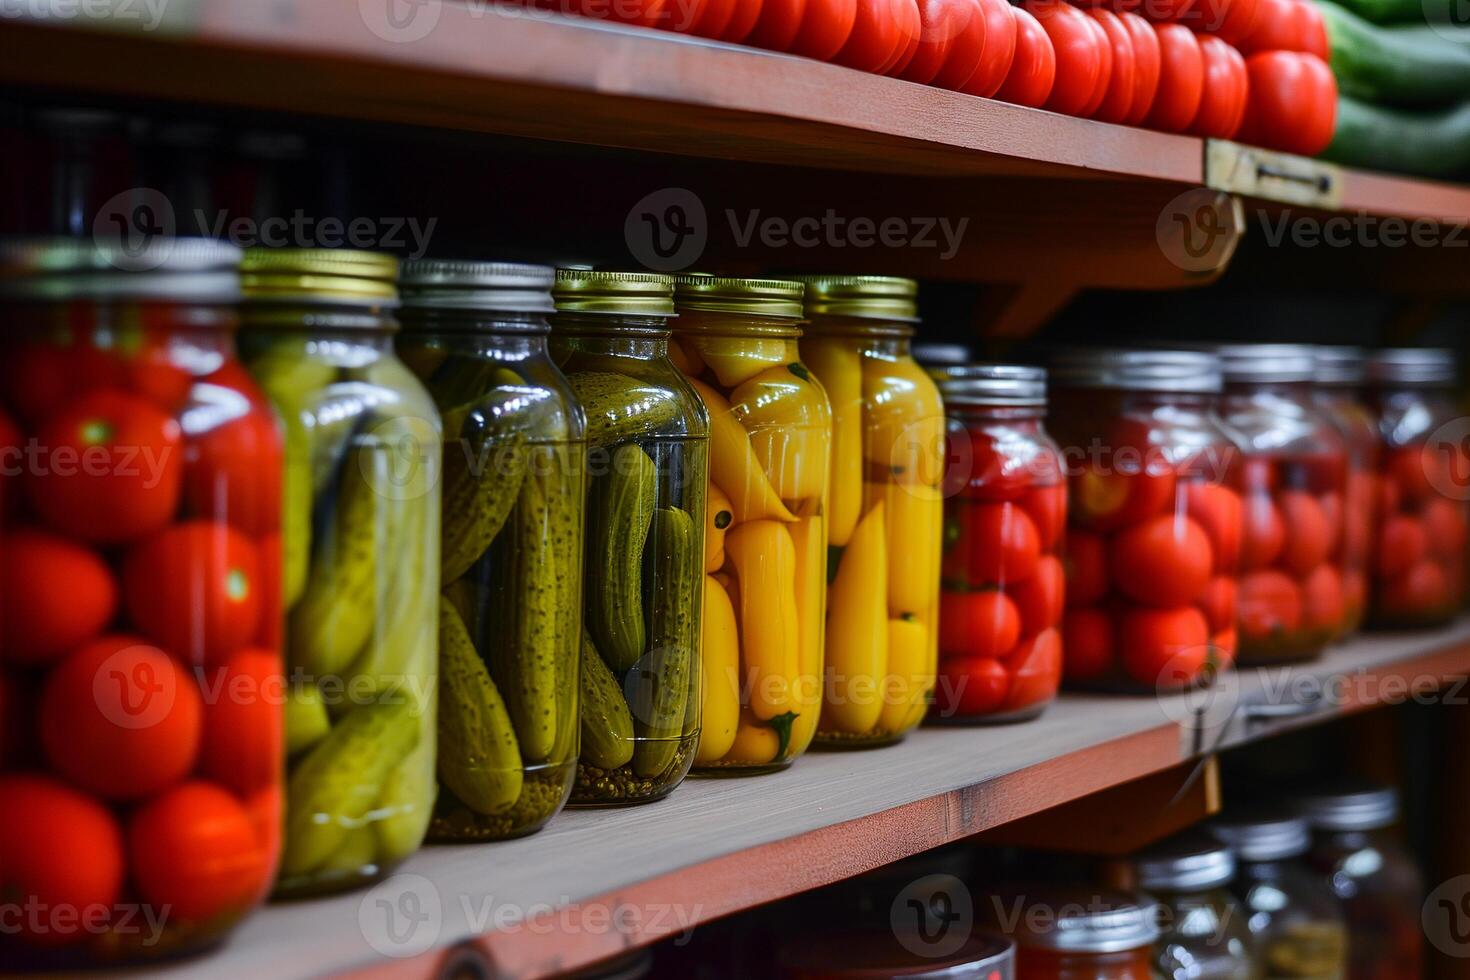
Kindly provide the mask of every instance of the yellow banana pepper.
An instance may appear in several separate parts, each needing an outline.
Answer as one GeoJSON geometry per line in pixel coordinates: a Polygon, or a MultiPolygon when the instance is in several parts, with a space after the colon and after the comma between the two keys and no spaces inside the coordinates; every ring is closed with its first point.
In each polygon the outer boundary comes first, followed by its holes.
{"type": "Polygon", "coordinates": [[[732,526],[734,519],[732,506],[726,494],[711,482],[708,487],[706,507],[705,572],[712,573],[720,570],[725,564],[724,540],[727,530],[732,526]]]}
{"type": "Polygon", "coordinates": [[[909,359],[890,359],[869,354],[862,357],[862,388],[867,417],[865,453],[874,464],[888,469],[893,480],[936,487],[942,480],[945,460],[943,404],[935,384],[922,367],[909,359]]]}
{"type": "Polygon", "coordinates": [[[738,632],[733,604],[719,582],[710,576],[705,583],[701,644],[701,660],[703,689],[702,726],[695,762],[702,765],[716,762],[728,753],[735,740],[740,714],[740,676],[738,632]]]}
{"type": "Polygon", "coordinates": [[[776,730],[760,722],[747,712],[742,712],[737,733],[732,748],[721,761],[726,763],[748,765],[766,765],[775,761],[780,751],[780,737],[776,730]]]}
{"type": "Polygon", "coordinates": [[[687,339],[690,349],[696,353],[715,375],[722,387],[731,389],[766,370],[790,361],[789,341],[783,338],[737,337],[690,335],[687,339]]]}
{"type": "Polygon", "coordinates": [[[802,360],[824,387],[830,402],[833,426],[829,489],[830,501],[828,512],[830,545],[841,548],[847,544],[862,512],[863,450],[863,390],[860,354],[845,340],[826,338],[803,340],[800,345],[802,360]]]}
{"type": "Polygon", "coordinates": [[[825,618],[827,547],[823,517],[816,514],[789,527],[796,554],[796,602],[800,627],[797,696],[799,715],[792,725],[788,753],[798,756],[808,748],[816,732],[820,713],[824,654],[823,645],[825,618]]]}
{"type": "Polygon", "coordinates": [[[740,603],[739,628],[747,697],[752,714],[763,722],[791,715],[800,708],[796,698],[800,635],[796,595],[796,551],[787,527],[774,521],[764,520],[738,524],[726,537],[726,552],[739,583],[740,603]]]}
{"type": "Polygon", "coordinates": [[[868,500],[885,502],[888,549],[888,581],[887,608],[890,616],[910,615],[923,617],[937,601],[943,532],[943,497],[941,488],[898,483],[876,484],[868,486],[868,500]]]}
{"type": "Polygon", "coordinates": [[[882,706],[881,680],[886,673],[888,657],[887,570],[884,503],[880,500],[859,522],[842,557],[829,591],[829,618],[827,628],[826,697],[823,708],[823,726],[852,734],[867,734],[878,724],[882,706]]]}
{"type": "Polygon", "coordinates": [[[752,449],[772,483],[777,496],[788,502],[820,497],[827,478],[827,456],[830,437],[831,415],[825,391],[802,364],[789,364],[761,372],[731,392],[730,402],[733,413],[750,435],[752,449]]]}
{"type": "Polygon", "coordinates": [[[916,705],[923,703],[934,686],[937,663],[931,653],[926,630],[916,619],[899,618],[888,621],[889,653],[884,689],[883,706],[878,727],[887,732],[902,732],[911,727],[916,705]]]}
{"type": "Polygon", "coordinates": [[[688,378],[696,378],[703,372],[704,366],[702,359],[693,345],[677,337],[672,337],[668,343],[668,355],[678,369],[688,378]]]}
{"type": "Polygon", "coordinates": [[[795,518],[776,494],[754,454],[746,430],[732,414],[729,403],[711,387],[691,378],[690,383],[704,402],[710,416],[710,436],[709,459],[710,479],[728,495],[737,523],[769,518],[791,524],[795,518]]]}

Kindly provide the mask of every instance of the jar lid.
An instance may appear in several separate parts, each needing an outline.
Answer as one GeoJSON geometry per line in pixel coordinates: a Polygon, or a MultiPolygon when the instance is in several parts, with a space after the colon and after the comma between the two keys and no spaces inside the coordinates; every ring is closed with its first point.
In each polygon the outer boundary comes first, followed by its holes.
{"type": "Polygon", "coordinates": [[[239,301],[241,250],[230,243],[204,238],[157,238],[136,249],[123,249],[122,244],[59,236],[0,238],[0,296],[10,299],[51,301],[84,300],[150,300],[172,302],[226,304],[239,301]]]}
{"type": "Polygon", "coordinates": [[[868,318],[909,323],[917,322],[917,282],[911,279],[881,276],[845,276],[822,275],[793,277],[806,285],[805,310],[807,316],[835,316],[868,318]]]}
{"type": "Polygon", "coordinates": [[[797,980],[879,980],[902,977],[908,980],[983,980],[996,974],[1006,978],[1013,975],[1014,944],[1002,937],[972,936],[950,955],[934,957],[919,939],[917,953],[891,932],[842,932],[831,934],[805,934],[782,947],[778,957],[782,975],[797,980]]]}
{"type": "Polygon", "coordinates": [[[404,262],[401,268],[399,282],[404,307],[418,309],[444,309],[533,314],[555,312],[551,292],[555,279],[555,270],[548,266],[482,261],[417,259],[404,262]]]}
{"type": "Polygon", "coordinates": [[[934,373],[935,381],[946,404],[961,406],[1044,406],[1046,402],[1046,371],[1042,368],[1022,365],[983,363],[944,368],[934,373]]]}
{"type": "Polygon", "coordinates": [[[1316,352],[1314,346],[1302,344],[1254,343],[1209,344],[1209,348],[1220,358],[1224,383],[1301,383],[1314,381],[1316,368],[1316,352]]]}
{"type": "Polygon", "coordinates": [[[1135,855],[1132,860],[1137,877],[1137,886],[1143,889],[1183,892],[1204,891],[1228,885],[1235,875],[1236,865],[1235,855],[1227,845],[1205,833],[1190,831],[1167,839],[1135,855]]]}
{"type": "Polygon", "coordinates": [[[662,274],[610,272],[576,269],[557,269],[553,292],[557,312],[614,315],[637,317],[671,317],[676,315],[673,303],[673,277],[662,274]]]}
{"type": "Polygon", "coordinates": [[[1363,384],[1367,375],[1368,353],[1365,348],[1350,346],[1319,346],[1314,349],[1316,368],[1316,381],[1322,385],[1345,386],[1357,386],[1363,384]]]}
{"type": "Polygon", "coordinates": [[[802,319],[805,287],[801,282],[791,280],[726,278],[704,275],[681,275],[674,279],[674,299],[676,309],[791,319],[802,319]]]}
{"type": "Polygon", "coordinates": [[[1157,904],[1134,893],[1073,891],[1016,896],[1011,901],[1021,903],[1019,909],[1011,908],[1007,914],[1020,911],[1016,921],[1016,938],[1019,945],[1062,952],[1100,954],[1125,951],[1152,945],[1160,935],[1157,904]]]}
{"type": "Polygon", "coordinates": [[[1219,840],[1231,847],[1239,861],[1252,862],[1278,861],[1293,858],[1305,853],[1310,847],[1310,829],[1306,820],[1279,807],[1226,814],[1208,824],[1207,829],[1219,840]]]}
{"type": "Polygon", "coordinates": [[[1124,348],[1070,348],[1056,352],[1052,357],[1050,372],[1053,383],[1058,386],[1204,394],[1218,394],[1223,386],[1219,359],[1213,352],[1196,350],[1159,350],[1124,348]]]}
{"type": "Polygon", "coordinates": [[[1321,786],[1308,791],[1297,800],[1297,808],[1314,829],[1329,831],[1362,831],[1379,829],[1390,826],[1397,820],[1399,811],[1399,795],[1393,787],[1354,780],[1321,786]]]}
{"type": "Polygon", "coordinates": [[[311,304],[358,304],[380,306],[397,304],[398,260],[389,254],[358,250],[311,248],[257,248],[246,250],[241,270],[245,301],[286,301],[311,304]]]}
{"type": "Polygon", "coordinates": [[[911,351],[913,358],[920,364],[926,366],[947,367],[964,365],[970,363],[972,359],[970,349],[960,344],[924,343],[912,345],[911,351]]]}
{"type": "Polygon", "coordinates": [[[1377,351],[1372,357],[1369,364],[1369,376],[1372,381],[1381,385],[1399,385],[1433,387],[1447,386],[1454,383],[1456,375],[1454,351],[1441,348],[1394,348],[1377,351]]]}

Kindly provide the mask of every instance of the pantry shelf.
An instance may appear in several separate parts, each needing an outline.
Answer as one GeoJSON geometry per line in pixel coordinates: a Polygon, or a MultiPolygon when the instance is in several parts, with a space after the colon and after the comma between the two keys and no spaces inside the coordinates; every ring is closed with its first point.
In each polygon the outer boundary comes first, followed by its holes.
{"type": "Polygon", "coordinates": [[[664,802],[628,809],[566,812],[541,833],[512,843],[426,848],[376,890],[269,908],[250,920],[208,960],[165,968],[161,975],[184,977],[205,968],[212,977],[251,980],[350,974],[365,976],[540,976],[582,966],[745,908],[801,892],[1095,793],[1168,770],[1213,749],[1236,745],[1438,690],[1456,693],[1470,669],[1470,621],[1434,634],[1383,634],[1351,642],[1309,667],[1243,672],[1213,697],[1114,697],[1068,694],[1039,721],[1005,728],[924,728],[900,745],[870,753],[812,753],[784,773],[749,779],[691,780],[664,802]]]}

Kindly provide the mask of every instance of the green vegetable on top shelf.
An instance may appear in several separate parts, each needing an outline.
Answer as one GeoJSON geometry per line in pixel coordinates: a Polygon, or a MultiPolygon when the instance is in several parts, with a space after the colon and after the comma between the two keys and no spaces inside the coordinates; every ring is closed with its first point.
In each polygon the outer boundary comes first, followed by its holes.
{"type": "Polygon", "coordinates": [[[1430,31],[1407,33],[1377,26],[1333,2],[1318,2],[1325,18],[1330,44],[1330,62],[1342,93],[1367,102],[1412,106],[1446,105],[1470,98],[1470,47],[1430,31]]]}
{"type": "Polygon", "coordinates": [[[1323,157],[1341,164],[1426,177],[1449,178],[1470,175],[1470,101],[1446,110],[1426,112],[1371,105],[1345,95],[1339,98],[1336,133],[1323,157]]]}
{"type": "Polygon", "coordinates": [[[1424,24],[1427,19],[1436,23],[1452,23],[1456,18],[1456,5],[1460,0],[1337,0],[1338,4],[1362,18],[1375,24],[1385,25],[1396,24],[1424,24]]]}

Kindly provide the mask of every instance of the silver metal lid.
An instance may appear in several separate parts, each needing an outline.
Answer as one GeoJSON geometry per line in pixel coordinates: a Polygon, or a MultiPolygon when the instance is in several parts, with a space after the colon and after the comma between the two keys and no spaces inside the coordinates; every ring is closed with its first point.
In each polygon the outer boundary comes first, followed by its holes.
{"type": "Polygon", "coordinates": [[[1050,364],[1050,376],[1054,386],[1207,394],[1217,394],[1223,389],[1219,358],[1209,351],[1187,350],[1158,350],[1123,348],[1070,348],[1054,352],[1050,364]]]}
{"type": "Polygon", "coordinates": [[[1150,946],[1160,935],[1157,904],[1134,893],[1070,891],[1014,896],[1011,901],[1021,903],[1015,938],[1020,945],[1064,952],[1104,954],[1150,946]]]}
{"type": "Polygon", "coordinates": [[[1228,846],[1209,835],[1196,831],[1190,831],[1167,839],[1135,855],[1133,859],[1138,887],[1147,890],[1190,892],[1204,891],[1225,886],[1234,878],[1236,867],[1235,855],[1228,846]]]}
{"type": "Polygon", "coordinates": [[[1365,382],[1367,375],[1368,352],[1365,348],[1349,346],[1317,346],[1314,351],[1316,365],[1315,378],[1318,384],[1336,386],[1359,386],[1365,382]]]}
{"type": "Polygon", "coordinates": [[[1006,364],[970,364],[961,366],[947,367],[935,373],[936,384],[946,404],[957,406],[1046,406],[1046,370],[1038,367],[1006,364]]]}
{"type": "Polygon", "coordinates": [[[239,269],[243,254],[235,245],[211,239],[158,237],[135,248],[124,248],[120,243],[100,242],[90,239],[47,236],[0,239],[0,297],[23,300],[60,301],[76,299],[99,301],[145,300],[221,304],[236,303],[240,297],[239,269]]]}
{"type": "Polygon", "coordinates": [[[915,361],[924,366],[958,366],[970,363],[972,358],[969,348],[960,344],[929,343],[911,345],[911,353],[915,361]]]}
{"type": "Polygon", "coordinates": [[[556,312],[551,292],[555,281],[555,269],[546,266],[482,261],[417,259],[401,263],[399,278],[399,288],[404,309],[427,308],[513,313],[546,314],[556,312]]]}
{"type": "Polygon", "coordinates": [[[1407,386],[1440,387],[1452,385],[1456,379],[1455,355],[1452,350],[1440,348],[1394,348],[1377,351],[1369,362],[1369,378],[1376,384],[1390,386],[1400,385],[1407,386]]]}
{"type": "Polygon", "coordinates": [[[1327,831],[1362,831],[1378,829],[1390,826],[1398,819],[1399,799],[1397,791],[1392,787],[1354,780],[1327,785],[1312,789],[1297,799],[1297,809],[1315,829],[1327,831]]]}
{"type": "Polygon", "coordinates": [[[1310,829],[1306,820],[1284,809],[1274,808],[1227,814],[1206,825],[1207,830],[1219,840],[1231,847],[1239,861],[1258,862],[1285,860],[1304,854],[1311,846],[1310,829]]]}
{"type": "Polygon", "coordinates": [[[1314,380],[1316,369],[1316,351],[1313,346],[1302,344],[1247,343],[1211,345],[1211,349],[1219,356],[1224,383],[1307,383],[1314,380]]]}

